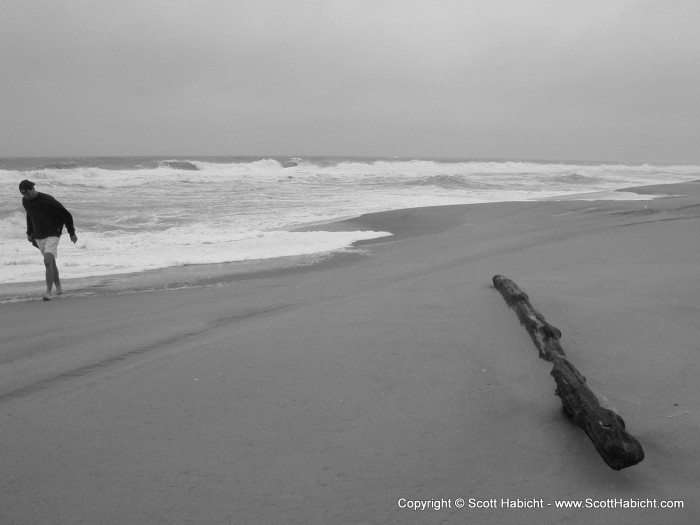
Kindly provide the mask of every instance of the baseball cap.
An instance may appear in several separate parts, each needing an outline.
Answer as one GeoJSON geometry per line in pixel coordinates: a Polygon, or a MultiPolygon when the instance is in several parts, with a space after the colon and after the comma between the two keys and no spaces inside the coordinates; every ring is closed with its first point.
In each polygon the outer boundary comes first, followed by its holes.
{"type": "Polygon", "coordinates": [[[24,179],[26,180],[21,181],[19,185],[19,190],[22,191],[30,190],[34,188],[35,184],[34,182],[24,179]]]}

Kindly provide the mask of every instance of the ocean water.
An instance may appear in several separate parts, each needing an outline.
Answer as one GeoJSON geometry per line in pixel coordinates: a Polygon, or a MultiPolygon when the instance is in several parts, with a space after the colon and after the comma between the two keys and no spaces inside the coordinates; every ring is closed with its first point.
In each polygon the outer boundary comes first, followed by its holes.
{"type": "Polygon", "coordinates": [[[296,227],[357,216],[363,213],[424,206],[556,198],[569,199],[645,199],[650,197],[613,190],[632,186],[700,179],[700,165],[645,165],[478,160],[323,158],[166,157],[114,158],[44,158],[0,159],[0,284],[44,281],[44,269],[39,253],[26,240],[25,216],[17,183],[25,178],[36,182],[36,190],[53,195],[72,212],[79,240],[74,246],[64,233],[59,249],[59,265],[64,279],[129,273],[170,267],[256,260],[288,256],[317,254],[350,248],[354,241],[389,235],[385,232],[296,232],[296,227]]]}

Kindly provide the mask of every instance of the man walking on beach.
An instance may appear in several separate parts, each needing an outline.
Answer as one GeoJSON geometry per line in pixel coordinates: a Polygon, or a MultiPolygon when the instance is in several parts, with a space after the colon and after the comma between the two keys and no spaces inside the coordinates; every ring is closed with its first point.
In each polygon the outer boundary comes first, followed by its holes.
{"type": "Polygon", "coordinates": [[[50,195],[38,192],[34,189],[35,183],[24,179],[19,185],[20,192],[23,196],[22,203],[26,211],[27,223],[27,239],[42,252],[46,269],[46,279],[47,291],[42,295],[43,301],[50,301],[52,288],[55,283],[57,295],[63,294],[59,277],[59,273],[56,262],[58,242],[65,225],[73,243],[77,242],[72,215],[63,205],[50,195]]]}

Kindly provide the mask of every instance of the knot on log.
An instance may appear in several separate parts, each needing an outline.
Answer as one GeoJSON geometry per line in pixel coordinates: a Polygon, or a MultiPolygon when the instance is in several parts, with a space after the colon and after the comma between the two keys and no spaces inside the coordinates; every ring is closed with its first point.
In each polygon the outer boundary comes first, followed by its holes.
{"type": "Polygon", "coordinates": [[[539,357],[551,362],[557,356],[565,355],[559,343],[561,332],[558,328],[548,323],[542,314],[530,304],[528,295],[519,288],[512,280],[497,274],[493,279],[494,285],[503,296],[507,304],[515,311],[518,318],[525,327],[539,352],[539,357]]]}
{"type": "Polygon", "coordinates": [[[493,284],[502,295],[507,303],[516,313],[521,323],[526,328],[539,352],[540,357],[553,363],[551,374],[555,380],[557,387],[555,392],[561,399],[565,413],[588,435],[600,455],[608,466],[616,470],[637,464],[645,458],[641,443],[625,430],[624,420],[613,411],[602,407],[597,398],[587,386],[585,377],[567,359],[559,343],[562,331],[548,323],[545,319],[529,302],[528,296],[512,280],[497,274],[493,279],[493,284]]]}
{"type": "Polygon", "coordinates": [[[558,328],[553,326],[548,323],[546,323],[539,328],[545,340],[556,340],[558,341],[561,337],[561,332],[558,328]]]}

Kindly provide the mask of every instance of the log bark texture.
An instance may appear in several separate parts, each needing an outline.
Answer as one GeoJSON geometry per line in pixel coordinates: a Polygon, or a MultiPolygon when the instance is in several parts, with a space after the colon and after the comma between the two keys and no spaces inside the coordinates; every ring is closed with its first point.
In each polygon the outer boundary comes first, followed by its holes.
{"type": "Polygon", "coordinates": [[[556,393],[561,399],[565,412],[588,436],[607,465],[613,469],[618,470],[637,464],[644,459],[644,453],[640,442],[626,431],[624,421],[617,413],[601,406],[597,398],[586,384],[586,379],[573,364],[569,362],[559,342],[561,335],[560,330],[547,322],[543,316],[530,304],[528,296],[512,280],[497,274],[493,279],[493,284],[516,314],[529,333],[542,359],[552,362],[553,366],[551,373],[557,385],[556,393]]]}

